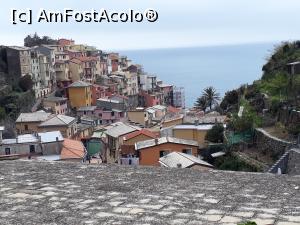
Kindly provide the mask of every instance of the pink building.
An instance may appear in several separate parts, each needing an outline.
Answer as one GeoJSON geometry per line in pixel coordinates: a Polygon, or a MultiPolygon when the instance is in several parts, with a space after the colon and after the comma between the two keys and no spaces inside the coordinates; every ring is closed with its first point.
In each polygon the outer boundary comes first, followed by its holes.
{"type": "Polygon", "coordinates": [[[123,121],[126,116],[126,115],[125,111],[119,110],[118,109],[106,110],[101,109],[96,106],[90,106],[86,107],[80,107],[77,111],[77,116],[85,116],[98,117],[100,120],[100,124],[102,125],[106,125],[121,121],[123,121]]]}
{"type": "Polygon", "coordinates": [[[97,99],[101,98],[105,98],[106,96],[110,96],[109,88],[108,87],[95,84],[93,84],[92,87],[92,105],[96,105],[96,103],[97,99]]]}

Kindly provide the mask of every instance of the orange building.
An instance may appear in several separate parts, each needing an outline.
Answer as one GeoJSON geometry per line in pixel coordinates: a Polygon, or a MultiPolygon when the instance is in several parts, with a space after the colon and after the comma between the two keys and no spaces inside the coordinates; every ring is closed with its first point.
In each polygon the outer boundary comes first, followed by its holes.
{"type": "Polygon", "coordinates": [[[159,159],[169,153],[174,152],[180,152],[193,155],[196,156],[198,155],[198,144],[196,141],[180,139],[171,137],[163,137],[161,138],[155,139],[138,142],[135,145],[135,150],[140,152],[139,153],[139,164],[141,165],[156,166],[160,166],[159,159]]]}
{"type": "Polygon", "coordinates": [[[72,108],[76,108],[88,106],[91,106],[92,102],[92,97],[91,84],[81,81],[77,81],[73,83],[68,87],[68,93],[70,104],[72,108]]]}
{"type": "Polygon", "coordinates": [[[156,134],[146,129],[142,129],[128,134],[123,138],[123,144],[121,147],[121,153],[123,156],[130,155],[136,155],[135,147],[135,143],[143,141],[148,140],[154,139],[158,137],[156,134]]]}

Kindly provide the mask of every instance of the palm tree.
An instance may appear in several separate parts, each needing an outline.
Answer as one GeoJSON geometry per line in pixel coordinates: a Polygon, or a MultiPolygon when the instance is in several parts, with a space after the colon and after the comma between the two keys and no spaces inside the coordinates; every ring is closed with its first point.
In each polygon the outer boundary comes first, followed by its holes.
{"type": "Polygon", "coordinates": [[[207,100],[205,96],[201,96],[197,98],[195,105],[195,107],[204,111],[204,113],[206,109],[208,105],[208,104],[207,100]]]}
{"type": "Polygon", "coordinates": [[[218,103],[218,100],[220,100],[220,94],[218,93],[217,92],[215,88],[211,86],[206,88],[205,88],[202,94],[202,96],[206,98],[208,106],[209,106],[210,110],[211,110],[213,105],[218,103]]]}

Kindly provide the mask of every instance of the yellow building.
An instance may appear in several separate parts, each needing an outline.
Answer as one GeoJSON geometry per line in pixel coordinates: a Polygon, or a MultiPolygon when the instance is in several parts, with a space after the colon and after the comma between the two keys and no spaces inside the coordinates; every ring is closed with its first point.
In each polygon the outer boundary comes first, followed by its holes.
{"type": "Polygon", "coordinates": [[[81,81],[77,81],[73,83],[68,87],[69,101],[72,108],[77,108],[87,106],[91,106],[92,102],[92,97],[91,84],[81,81]]]}
{"type": "Polygon", "coordinates": [[[73,82],[77,81],[83,78],[83,70],[82,63],[79,59],[75,58],[74,58],[70,60],[69,63],[70,76],[73,82]]]}
{"type": "Polygon", "coordinates": [[[176,139],[177,138],[188,140],[192,140],[197,141],[200,147],[206,145],[205,142],[205,137],[207,133],[208,130],[212,129],[213,125],[209,124],[210,125],[205,124],[202,124],[198,125],[178,125],[173,128],[173,135],[176,139]]]}
{"type": "Polygon", "coordinates": [[[150,125],[150,121],[149,117],[148,112],[143,109],[145,108],[137,108],[134,110],[128,111],[127,114],[129,121],[136,123],[137,123],[146,127],[150,125]]]}
{"type": "Polygon", "coordinates": [[[162,123],[162,127],[164,128],[173,126],[183,124],[183,115],[181,115],[181,116],[167,120],[164,120],[162,123]]]}
{"type": "Polygon", "coordinates": [[[16,129],[18,134],[27,134],[37,132],[39,131],[38,127],[40,123],[44,122],[45,121],[54,116],[54,115],[50,113],[46,113],[45,111],[36,111],[38,112],[28,113],[21,113],[17,119],[15,125],[16,123],[16,129]]]}

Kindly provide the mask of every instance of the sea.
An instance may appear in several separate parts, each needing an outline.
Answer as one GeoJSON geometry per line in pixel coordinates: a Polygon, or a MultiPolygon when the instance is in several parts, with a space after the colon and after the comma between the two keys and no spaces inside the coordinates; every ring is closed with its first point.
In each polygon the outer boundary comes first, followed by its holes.
{"type": "Polygon", "coordinates": [[[228,91],[239,87],[244,84],[250,84],[261,77],[262,73],[262,66],[266,63],[267,59],[271,54],[276,43],[260,43],[258,44],[228,45],[226,46],[200,47],[178,48],[142,50],[133,50],[119,51],[120,54],[128,56],[134,63],[142,65],[145,72],[156,76],[166,84],[172,84],[176,86],[185,88],[185,97],[186,107],[192,107],[196,101],[197,97],[201,95],[203,89],[209,86],[213,86],[222,97],[228,91]]]}

